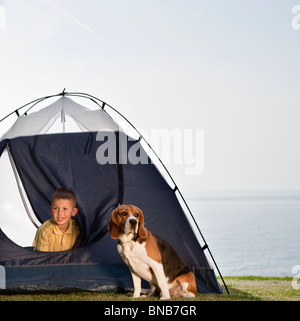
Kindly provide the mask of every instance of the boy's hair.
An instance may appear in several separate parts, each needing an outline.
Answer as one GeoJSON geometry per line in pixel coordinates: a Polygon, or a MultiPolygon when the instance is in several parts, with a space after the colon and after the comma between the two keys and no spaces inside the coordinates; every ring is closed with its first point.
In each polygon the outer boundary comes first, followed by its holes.
{"type": "Polygon", "coordinates": [[[70,189],[62,187],[60,188],[58,188],[53,194],[51,200],[53,204],[54,200],[61,199],[67,199],[72,201],[73,202],[73,206],[76,207],[76,196],[74,192],[70,189]]]}

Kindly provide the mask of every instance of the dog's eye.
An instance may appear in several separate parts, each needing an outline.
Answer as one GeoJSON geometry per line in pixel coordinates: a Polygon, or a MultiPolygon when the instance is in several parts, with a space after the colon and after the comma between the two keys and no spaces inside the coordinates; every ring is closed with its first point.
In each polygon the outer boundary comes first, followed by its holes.
{"type": "Polygon", "coordinates": [[[126,212],[122,212],[121,215],[123,216],[127,216],[127,213],[126,212]]]}
{"type": "Polygon", "coordinates": [[[139,217],[139,214],[137,213],[134,214],[135,217],[139,217]]]}

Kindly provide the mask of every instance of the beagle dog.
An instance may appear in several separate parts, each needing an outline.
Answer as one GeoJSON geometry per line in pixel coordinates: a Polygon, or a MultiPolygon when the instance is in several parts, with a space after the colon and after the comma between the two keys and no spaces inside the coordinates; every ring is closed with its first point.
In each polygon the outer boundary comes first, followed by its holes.
{"type": "Polygon", "coordinates": [[[117,248],[120,255],[130,270],[132,276],[134,288],[133,297],[136,298],[140,297],[141,291],[141,277],[150,283],[150,291],[149,296],[159,294],[161,300],[170,299],[170,295],[181,296],[187,298],[195,297],[197,292],[195,277],[190,268],[186,266],[183,261],[169,244],[160,238],[154,235],[144,227],[144,220],[142,211],[137,207],[133,205],[121,205],[112,212],[112,217],[108,227],[112,239],[118,239],[118,243],[117,248]]]}

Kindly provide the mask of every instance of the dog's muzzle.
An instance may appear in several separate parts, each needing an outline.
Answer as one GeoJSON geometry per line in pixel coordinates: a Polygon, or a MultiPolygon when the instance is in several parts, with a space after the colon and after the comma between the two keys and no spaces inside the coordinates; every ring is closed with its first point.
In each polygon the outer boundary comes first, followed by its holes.
{"type": "Polygon", "coordinates": [[[136,218],[132,216],[131,216],[127,218],[125,224],[124,232],[126,233],[133,232],[136,234],[138,229],[138,222],[136,218]]]}

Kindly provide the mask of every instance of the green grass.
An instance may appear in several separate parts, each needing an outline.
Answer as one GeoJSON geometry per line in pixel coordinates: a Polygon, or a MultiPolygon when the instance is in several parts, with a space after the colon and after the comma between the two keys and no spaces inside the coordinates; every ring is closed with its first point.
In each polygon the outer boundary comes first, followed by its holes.
{"type": "MultiPolygon", "coordinates": [[[[266,277],[248,276],[246,277],[224,277],[227,286],[231,294],[229,296],[226,292],[223,285],[222,285],[224,293],[223,295],[211,294],[198,294],[196,297],[187,301],[300,301],[300,290],[293,289],[291,283],[293,278],[285,277],[266,277]]],[[[74,293],[63,293],[41,294],[0,294],[0,301],[136,301],[158,301],[158,298],[148,298],[132,299],[132,293],[125,293],[121,294],[111,293],[85,292],[76,292],[74,293]]],[[[172,301],[179,301],[183,298],[172,298],[172,301]]],[[[220,279],[218,279],[221,285],[222,283],[220,279]]]]}

